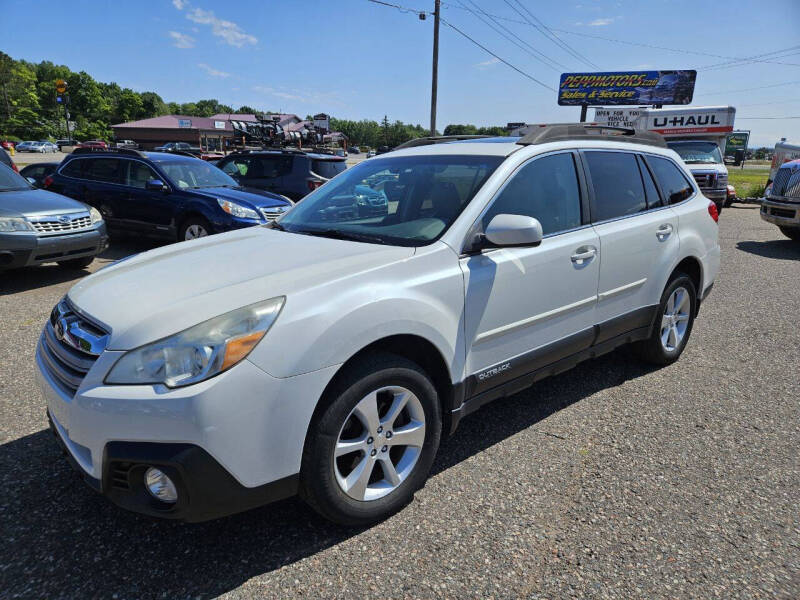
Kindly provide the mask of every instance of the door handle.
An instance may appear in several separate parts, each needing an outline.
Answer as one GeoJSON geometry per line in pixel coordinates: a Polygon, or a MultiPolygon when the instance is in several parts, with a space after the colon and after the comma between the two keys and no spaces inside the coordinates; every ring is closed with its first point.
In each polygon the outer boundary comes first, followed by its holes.
{"type": "Polygon", "coordinates": [[[663,224],[658,227],[656,234],[659,239],[663,241],[669,237],[673,231],[673,225],[666,223],[668,224],[663,224]]]}
{"type": "Polygon", "coordinates": [[[579,263],[588,262],[596,256],[597,252],[596,248],[592,247],[581,247],[576,250],[576,253],[571,256],[571,261],[574,263],[579,263]]]}

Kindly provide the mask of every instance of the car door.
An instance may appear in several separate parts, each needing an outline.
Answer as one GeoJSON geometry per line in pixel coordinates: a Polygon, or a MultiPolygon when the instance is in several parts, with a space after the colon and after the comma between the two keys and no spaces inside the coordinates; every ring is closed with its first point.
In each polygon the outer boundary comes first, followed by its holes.
{"type": "Polygon", "coordinates": [[[109,227],[118,228],[123,227],[123,222],[120,217],[121,204],[125,197],[125,190],[121,183],[121,159],[114,157],[93,157],[84,159],[81,180],[75,183],[81,197],[79,199],[96,208],[101,212],[109,227]]]}
{"type": "Polygon", "coordinates": [[[635,152],[596,150],[585,150],[582,154],[590,184],[593,226],[599,237],[601,254],[597,312],[599,329],[597,344],[633,330],[650,326],[665,283],[664,278],[676,261],[679,249],[677,215],[659,196],[645,162],[635,152]]]}
{"type": "Polygon", "coordinates": [[[484,229],[496,214],[520,214],[537,218],[542,224],[544,238],[537,247],[487,249],[460,259],[465,278],[465,334],[467,353],[468,394],[475,394],[548,365],[588,347],[593,342],[599,270],[599,238],[588,222],[586,191],[577,169],[577,155],[571,152],[561,152],[535,158],[520,166],[496,195],[476,226],[484,229]]]}
{"type": "Polygon", "coordinates": [[[163,190],[149,190],[145,187],[148,181],[159,180],[166,184],[165,178],[154,171],[147,163],[134,159],[124,159],[124,170],[123,181],[126,191],[124,205],[124,220],[127,227],[134,231],[140,231],[148,235],[156,235],[160,237],[174,237],[176,208],[175,201],[171,191],[163,190]]]}

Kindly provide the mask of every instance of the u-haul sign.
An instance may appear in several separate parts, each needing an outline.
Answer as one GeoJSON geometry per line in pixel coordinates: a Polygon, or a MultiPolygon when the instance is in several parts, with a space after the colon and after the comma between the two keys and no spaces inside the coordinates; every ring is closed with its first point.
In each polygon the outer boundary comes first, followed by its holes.
{"type": "Polygon", "coordinates": [[[605,124],[637,128],[656,132],[666,136],[693,136],[724,135],[734,130],[735,108],[728,106],[710,107],[690,107],[659,109],[649,108],[627,109],[595,109],[595,121],[605,124]]]}

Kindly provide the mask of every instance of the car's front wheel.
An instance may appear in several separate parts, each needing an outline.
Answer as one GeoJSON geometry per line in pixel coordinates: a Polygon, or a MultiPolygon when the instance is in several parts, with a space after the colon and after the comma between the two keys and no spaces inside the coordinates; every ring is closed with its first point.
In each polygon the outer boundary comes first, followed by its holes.
{"type": "Polygon", "coordinates": [[[402,357],[389,354],[381,354],[357,364],[341,376],[323,400],[324,409],[313,419],[307,438],[301,471],[301,496],[320,514],[337,523],[352,526],[369,524],[389,516],[404,506],[425,482],[438,449],[441,433],[441,410],[436,390],[428,375],[416,364],[402,357]]]}
{"type": "Polygon", "coordinates": [[[211,228],[207,220],[202,217],[194,216],[188,218],[181,226],[178,233],[178,241],[185,241],[205,237],[211,234],[211,228]]]}

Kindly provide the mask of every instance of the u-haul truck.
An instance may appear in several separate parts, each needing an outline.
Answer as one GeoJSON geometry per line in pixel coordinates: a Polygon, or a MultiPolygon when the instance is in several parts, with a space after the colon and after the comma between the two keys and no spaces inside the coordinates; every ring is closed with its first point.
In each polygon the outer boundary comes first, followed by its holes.
{"type": "Polygon", "coordinates": [[[595,122],[611,125],[630,127],[647,130],[659,133],[665,138],[669,147],[678,153],[690,169],[704,195],[715,202],[720,211],[727,197],[728,172],[723,160],[726,137],[734,129],[735,108],[730,106],[707,106],[709,107],[653,108],[611,108],[595,109],[595,122]]]}

